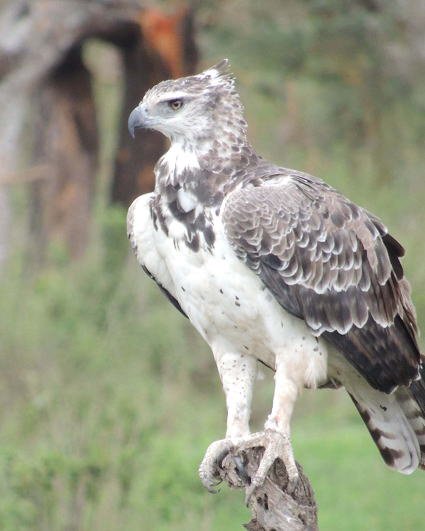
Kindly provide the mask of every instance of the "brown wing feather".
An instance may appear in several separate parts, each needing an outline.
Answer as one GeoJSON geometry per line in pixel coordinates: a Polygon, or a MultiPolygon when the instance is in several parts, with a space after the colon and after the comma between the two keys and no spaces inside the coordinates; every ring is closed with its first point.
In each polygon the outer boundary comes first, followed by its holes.
{"type": "Polygon", "coordinates": [[[322,335],[339,349],[373,387],[388,392],[400,384],[408,384],[417,376],[420,359],[416,338],[415,313],[399,259],[404,250],[378,219],[322,182],[306,175],[297,173],[280,184],[263,182],[258,186],[247,187],[231,193],[224,206],[223,219],[227,236],[239,258],[257,273],[279,302],[287,311],[303,319],[317,335],[322,335]]]}

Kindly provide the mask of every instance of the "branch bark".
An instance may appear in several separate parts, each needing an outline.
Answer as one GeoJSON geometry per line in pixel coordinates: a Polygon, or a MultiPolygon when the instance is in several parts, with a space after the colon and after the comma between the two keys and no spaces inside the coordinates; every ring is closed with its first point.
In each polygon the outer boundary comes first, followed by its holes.
{"type": "MultiPolygon", "coordinates": [[[[312,487],[298,462],[299,481],[293,493],[288,492],[288,478],[285,467],[281,461],[277,460],[272,467],[263,486],[258,488],[249,500],[249,506],[253,519],[244,527],[250,531],[296,531],[305,530],[314,531],[318,529],[317,520],[317,507],[312,487]]],[[[237,461],[238,455],[230,453],[224,458],[219,471],[220,478],[232,488],[248,488],[251,477],[255,474],[264,452],[264,448],[253,448],[242,453],[243,470],[238,470],[237,461]]]]}

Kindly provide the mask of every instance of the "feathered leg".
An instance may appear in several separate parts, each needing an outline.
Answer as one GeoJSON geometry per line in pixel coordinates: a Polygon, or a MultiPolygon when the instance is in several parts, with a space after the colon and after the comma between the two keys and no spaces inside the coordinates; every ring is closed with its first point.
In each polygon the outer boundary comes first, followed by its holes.
{"type": "Polygon", "coordinates": [[[275,387],[272,410],[264,426],[265,430],[264,432],[253,434],[242,443],[238,445],[239,449],[245,449],[257,446],[263,446],[265,449],[264,454],[257,471],[251,481],[250,487],[247,491],[247,498],[248,500],[258,486],[263,484],[270,468],[276,459],[280,458],[284,464],[288,475],[288,491],[291,491],[296,486],[299,476],[293,453],[290,437],[290,422],[294,406],[298,393],[298,387],[296,383],[288,377],[285,363],[279,363],[278,357],[276,361],[277,364],[275,376],[275,387]]]}
{"type": "Polygon", "coordinates": [[[227,427],[225,439],[213,442],[208,448],[199,469],[200,478],[203,484],[209,491],[213,491],[215,486],[219,483],[217,473],[217,466],[228,452],[235,446],[239,446],[239,442],[250,436],[249,424],[254,381],[257,373],[257,360],[251,356],[230,353],[220,354],[214,353],[226,398],[227,412],[227,427]]]}

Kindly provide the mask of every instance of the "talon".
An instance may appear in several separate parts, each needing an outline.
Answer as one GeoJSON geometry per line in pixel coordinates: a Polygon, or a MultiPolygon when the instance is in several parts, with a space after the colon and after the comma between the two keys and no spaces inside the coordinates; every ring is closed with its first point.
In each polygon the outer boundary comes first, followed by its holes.
{"type": "Polygon", "coordinates": [[[256,447],[264,447],[265,451],[255,474],[250,480],[240,455],[233,456],[237,472],[244,485],[249,484],[246,490],[246,504],[248,505],[256,489],[264,484],[270,469],[276,459],[280,458],[285,466],[288,477],[287,493],[293,493],[297,486],[299,477],[289,437],[287,434],[278,432],[267,428],[264,432],[253,434],[233,442],[229,439],[225,439],[214,442],[209,446],[199,469],[200,480],[210,493],[217,493],[216,487],[222,482],[219,475],[219,469],[224,458],[234,448],[239,452],[256,447]]]}
{"type": "Polygon", "coordinates": [[[209,493],[214,494],[218,493],[220,491],[216,487],[221,483],[221,479],[215,478],[215,471],[212,473],[204,469],[201,464],[199,471],[199,476],[203,485],[208,491],[209,493]]]}
{"type": "Polygon", "coordinates": [[[224,439],[212,443],[208,448],[202,461],[199,468],[199,477],[204,487],[211,493],[217,493],[216,487],[222,482],[219,476],[219,469],[224,458],[233,446],[230,440],[224,439]]]}
{"type": "Polygon", "coordinates": [[[207,490],[210,494],[218,494],[220,491],[220,489],[216,488],[221,482],[222,481],[218,481],[214,483],[212,482],[209,483],[203,482],[203,484],[207,490]]]}
{"type": "Polygon", "coordinates": [[[249,484],[250,482],[250,478],[246,470],[242,459],[240,455],[236,455],[232,457],[235,464],[237,473],[243,484],[249,484]]]}
{"type": "Polygon", "coordinates": [[[207,489],[209,493],[214,494],[218,493],[220,491],[216,487],[221,483],[221,479],[215,478],[215,470],[213,473],[209,472],[203,467],[202,468],[202,462],[198,472],[202,485],[207,489]]]}

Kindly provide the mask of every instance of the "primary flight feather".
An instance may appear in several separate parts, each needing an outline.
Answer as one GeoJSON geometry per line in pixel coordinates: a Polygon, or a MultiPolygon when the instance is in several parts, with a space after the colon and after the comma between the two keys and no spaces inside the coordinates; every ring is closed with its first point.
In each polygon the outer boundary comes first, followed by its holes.
{"type": "Polygon", "coordinates": [[[290,440],[290,418],[301,387],[345,387],[369,430],[386,464],[405,474],[425,465],[425,387],[422,360],[418,347],[415,311],[400,261],[405,251],[378,218],[354,203],[316,177],[269,163],[257,154],[249,142],[243,108],[226,60],[200,74],[162,82],[150,89],[128,119],[132,136],[138,127],[158,130],[170,139],[170,148],[155,166],[155,191],[135,199],[128,212],[128,234],[139,263],[172,302],[191,322],[212,349],[225,393],[228,413],[225,438],[210,444],[199,470],[204,485],[211,490],[216,483],[216,461],[232,448],[265,447],[264,457],[250,487],[261,485],[276,457],[283,459],[292,486],[298,478],[290,440]],[[262,433],[249,433],[252,392],[258,360],[275,370],[275,390],[272,409],[262,433]]]}

